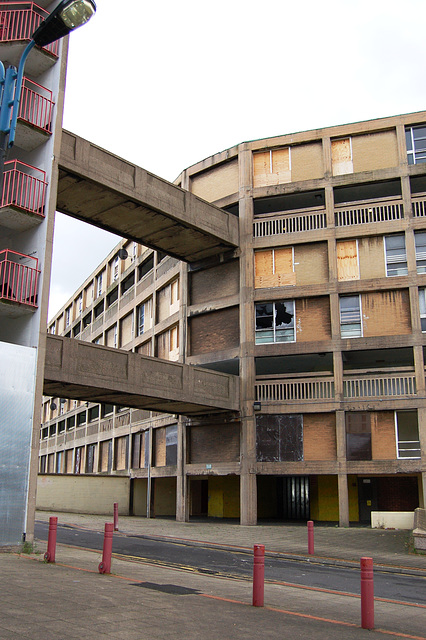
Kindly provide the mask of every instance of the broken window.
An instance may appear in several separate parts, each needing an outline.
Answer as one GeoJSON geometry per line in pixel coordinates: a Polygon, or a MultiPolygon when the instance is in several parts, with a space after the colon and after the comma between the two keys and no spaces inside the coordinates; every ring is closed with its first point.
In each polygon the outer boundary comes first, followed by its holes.
{"type": "Polygon", "coordinates": [[[294,300],[286,301],[268,303],[260,303],[256,304],[256,344],[286,342],[291,342],[295,341],[294,320],[295,313],[294,306],[294,300]]]}

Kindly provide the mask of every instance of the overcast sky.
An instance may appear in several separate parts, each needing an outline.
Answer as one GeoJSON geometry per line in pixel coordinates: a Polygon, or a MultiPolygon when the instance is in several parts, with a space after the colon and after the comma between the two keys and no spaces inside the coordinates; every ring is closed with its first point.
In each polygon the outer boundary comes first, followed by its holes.
{"type": "MultiPolygon", "coordinates": [[[[245,2],[241,0],[218,0],[208,3],[192,0],[149,2],[141,0],[97,0],[97,13],[88,24],[71,34],[63,127],[171,181],[185,168],[210,155],[244,141],[426,109],[426,0],[325,0],[245,2]]],[[[50,311],[52,317],[105,257],[119,239],[58,214],[55,232],[50,311]]]]}

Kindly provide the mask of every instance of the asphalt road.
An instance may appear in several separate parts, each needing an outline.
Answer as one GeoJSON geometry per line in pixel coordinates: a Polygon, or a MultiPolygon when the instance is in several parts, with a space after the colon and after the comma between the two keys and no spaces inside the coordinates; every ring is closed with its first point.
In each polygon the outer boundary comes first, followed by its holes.
{"type": "MultiPolygon", "coordinates": [[[[137,558],[141,560],[181,568],[190,567],[200,572],[215,575],[225,575],[251,579],[253,562],[251,553],[213,549],[206,547],[159,541],[139,536],[125,536],[119,533],[113,537],[113,553],[137,558]]],[[[358,568],[333,567],[320,564],[315,561],[300,561],[268,556],[265,559],[265,580],[276,581],[355,594],[360,594],[360,573],[358,568]]],[[[374,592],[376,597],[411,603],[426,604],[426,577],[382,571],[374,570],[374,592]]],[[[57,542],[102,551],[103,543],[103,533],[62,525],[58,525],[57,542]]],[[[47,541],[48,523],[36,522],[35,534],[37,539],[47,541]]]]}

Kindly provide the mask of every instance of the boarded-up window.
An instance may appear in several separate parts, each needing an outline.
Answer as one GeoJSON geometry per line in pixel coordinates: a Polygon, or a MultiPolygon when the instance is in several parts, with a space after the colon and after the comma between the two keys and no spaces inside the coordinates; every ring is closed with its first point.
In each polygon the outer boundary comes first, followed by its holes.
{"type": "Polygon", "coordinates": [[[303,460],[303,420],[301,414],[289,415],[279,414],[281,415],[256,415],[256,439],[257,461],[262,462],[299,461],[303,460]]]}
{"type": "Polygon", "coordinates": [[[70,449],[65,451],[65,473],[72,473],[73,469],[73,449],[70,449]]]}
{"type": "Polygon", "coordinates": [[[110,329],[106,331],[106,346],[111,347],[117,347],[117,324],[110,328],[110,329]]]}
{"type": "Polygon", "coordinates": [[[291,180],[291,160],[290,147],[278,149],[254,153],[253,158],[253,183],[254,187],[273,185],[290,182],[291,180]]]}
{"type": "Polygon", "coordinates": [[[262,288],[292,285],[296,285],[296,280],[294,270],[294,264],[293,247],[280,248],[257,251],[255,253],[255,288],[262,288]]]}
{"type": "Polygon", "coordinates": [[[154,437],[154,466],[158,467],[166,465],[166,428],[158,428],[153,431],[154,437]]]}
{"type": "Polygon", "coordinates": [[[156,323],[160,322],[166,319],[179,309],[179,281],[178,279],[159,290],[157,294],[157,312],[156,323]]]}
{"type": "Polygon", "coordinates": [[[358,257],[358,247],[357,240],[347,240],[343,241],[338,241],[336,245],[337,251],[337,272],[339,281],[344,281],[357,280],[360,278],[358,257]]]}
{"type": "Polygon", "coordinates": [[[178,325],[158,335],[156,339],[157,341],[157,356],[160,358],[172,361],[178,360],[179,356],[179,338],[178,325]]]}
{"type": "Polygon", "coordinates": [[[143,355],[151,356],[152,354],[152,344],[151,340],[149,340],[141,345],[137,348],[137,352],[143,355]]]}
{"type": "Polygon", "coordinates": [[[343,138],[345,139],[333,140],[331,142],[332,166],[333,175],[339,175],[353,173],[352,151],[351,138],[343,138]]]}
{"type": "Polygon", "coordinates": [[[100,457],[99,466],[101,472],[106,472],[110,473],[112,469],[112,440],[107,440],[109,441],[104,441],[100,443],[100,457]]]}
{"type": "Polygon", "coordinates": [[[128,436],[124,436],[122,437],[116,438],[115,443],[115,466],[116,470],[123,470],[127,468],[128,450],[128,436]]]}
{"type": "Polygon", "coordinates": [[[362,460],[372,460],[371,433],[371,425],[370,414],[365,412],[348,412],[345,414],[346,422],[346,452],[347,460],[357,461],[362,460]]]}
{"type": "Polygon", "coordinates": [[[120,342],[121,346],[128,344],[133,338],[133,313],[130,313],[121,320],[120,321],[120,342]]]}

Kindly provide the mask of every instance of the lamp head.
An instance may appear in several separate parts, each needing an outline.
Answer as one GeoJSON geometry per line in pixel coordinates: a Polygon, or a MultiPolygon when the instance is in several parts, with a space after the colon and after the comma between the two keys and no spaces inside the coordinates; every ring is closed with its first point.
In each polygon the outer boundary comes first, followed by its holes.
{"type": "Polygon", "coordinates": [[[84,24],[93,16],[96,11],[96,5],[94,0],[62,0],[58,5],[39,26],[33,34],[31,39],[39,46],[43,47],[65,36],[73,30],[84,24]]]}

